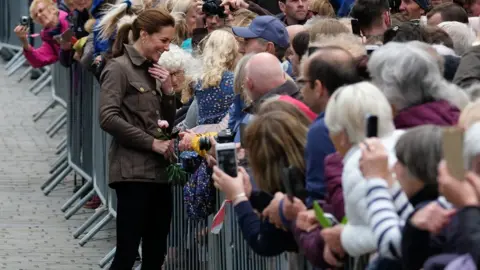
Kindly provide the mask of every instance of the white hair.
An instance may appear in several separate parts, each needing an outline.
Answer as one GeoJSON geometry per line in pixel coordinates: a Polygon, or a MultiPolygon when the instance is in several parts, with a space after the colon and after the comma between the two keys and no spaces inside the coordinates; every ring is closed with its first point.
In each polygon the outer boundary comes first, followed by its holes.
{"type": "Polygon", "coordinates": [[[446,21],[448,22],[443,22],[438,25],[438,27],[445,31],[451,38],[454,46],[454,50],[456,54],[460,56],[464,54],[472,45],[476,41],[476,36],[474,30],[469,26],[463,23],[458,22],[454,21],[446,21]]]}
{"type": "Polygon", "coordinates": [[[366,123],[365,119],[367,115],[374,115],[378,117],[378,137],[384,137],[390,135],[395,129],[393,121],[393,116],[391,107],[383,93],[374,85],[369,82],[358,83],[342,87],[335,91],[329,100],[325,112],[325,122],[330,133],[335,134],[345,131],[351,144],[357,144],[365,139],[366,127],[366,123]]]}
{"type": "Polygon", "coordinates": [[[394,106],[396,110],[401,110],[408,107],[422,104],[429,101],[444,100],[461,109],[468,103],[469,99],[465,91],[457,86],[446,81],[441,72],[437,59],[430,53],[410,43],[404,43],[390,42],[375,51],[372,55],[368,63],[368,67],[373,83],[377,85],[385,94],[390,103],[394,106]]]}
{"type": "MultiPolygon", "coordinates": [[[[480,156],[480,143],[477,138],[480,138],[480,122],[477,122],[468,128],[465,134],[464,139],[464,147],[463,152],[465,165],[465,169],[468,170],[472,170],[473,162],[476,158],[480,156]]],[[[480,173],[480,172],[475,172],[476,174],[480,173]]]]}
{"type": "Polygon", "coordinates": [[[189,77],[194,81],[198,80],[202,72],[201,61],[195,58],[189,53],[185,51],[178,46],[174,44],[170,44],[169,51],[165,51],[161,56],[159,60],[158,64],[165,68],[169,70],[180,70],[184,71],[185,75],[189,77]]]}
{"type": "Polygon", "coordinates": [[[431,47],[433,47],[437,52],[438,53],[443,56],[457,56],[457,55],[454,50],[442,44],[432,44],[431,47]]]}

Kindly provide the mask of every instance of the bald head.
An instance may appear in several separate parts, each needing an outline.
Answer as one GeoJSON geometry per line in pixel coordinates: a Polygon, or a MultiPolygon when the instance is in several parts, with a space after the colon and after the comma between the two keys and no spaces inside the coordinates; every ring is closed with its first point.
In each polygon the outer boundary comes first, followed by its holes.
{"type": "Polygon", "coordinates": [[[307,29],[302,25],[291,25],[286,27],[288,33],[290,44],[291,44],[294,37],[299,33],[307,29]]]}
{"type": "Polygon", "coordinates": [[[258,53],[250,58],[245,67],[247,86],[250,92],[252,99],[256,100],[272,89],[284,84],[286,80],[284,71],[278,59],[273,55],[269,53],[258,53]]]}

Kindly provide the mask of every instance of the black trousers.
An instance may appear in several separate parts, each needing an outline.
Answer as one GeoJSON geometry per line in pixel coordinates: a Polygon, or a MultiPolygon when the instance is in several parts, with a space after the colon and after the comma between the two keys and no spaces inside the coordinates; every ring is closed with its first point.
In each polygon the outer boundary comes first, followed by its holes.
{"type": "Polygon", "coordinates": [[[140,241],[142,242],[142,270],[160,270],[164,262],[167,249],[167,238],[170,228],[173,203],[171,187],[167,184],[147,183],[131,183],[117,183],[115,187],[117,198],[117,209],[116,228],[117,236],[116,253],[113,261],[110,270],[131,270],[135,262],[140,241]]]}

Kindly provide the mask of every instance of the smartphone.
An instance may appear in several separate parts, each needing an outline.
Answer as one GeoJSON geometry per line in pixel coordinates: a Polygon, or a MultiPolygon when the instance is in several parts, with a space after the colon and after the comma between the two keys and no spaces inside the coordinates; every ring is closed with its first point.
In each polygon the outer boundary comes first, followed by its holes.
{"type": "Polygon", "coordinates": [[[218,167],[231,177],[236,177],[237,175],[237,167],[236,144],[234,143],[220,143],[216,145],[216,154],[218,167]]]}
{"type": "Polygon", "coordinates": [[[247,126],[247,124],[245,123],[241,123],[239,127],[240,137],[240,141],[242,148],[244,148],[246,144],[245,139],[245,130],[247,126]]]}
{"type": "Polygon", "coordinates": [[[359,24],[358,19],[353,19],[355,18],[351,19],[351,26],[353,34],[358,35],[356,36],[361,36],[361,32],[359,24]]]}
{"type": "Polygon", "coordinates": [[[452,127],[444,129],[442,139],[442,147],[444,160],[446,161],[447,167],[449,171],[452,176],[459,180],[463,180],[465,173],[465,168],[463,152],[464,145],[464,131],[459,128],[452,127]]]}
{"type": "Polygon", "coordinates": [[[286,194],[288,199],[293,203],[295,195],[295,187],[293,183],[294,180],[291,179],[290,167],[286,168],[285,166],[283,169],[283,175],[282,179],[286,194]]]}
{"type": "Polygon", "coordinates": [[[366,118],[366,137],[369,138],[374,137],[378,137],[378,117],[374,115],[367,115],[366,118]]]}
{"type": "Polygon", "coordinates": [[[73,36],[73,31],[71,29],[67,29],[66,31],[61,34],[57,35],[56,34],[53,38],[59,43],[70,42],[73,36]]]}

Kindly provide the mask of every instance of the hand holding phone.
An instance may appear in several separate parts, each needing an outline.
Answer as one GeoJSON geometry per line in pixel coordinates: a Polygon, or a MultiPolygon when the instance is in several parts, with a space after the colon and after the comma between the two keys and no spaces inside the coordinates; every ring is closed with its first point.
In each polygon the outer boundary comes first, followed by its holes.
{"type": "Polygon", "coordinates": [[[367,138],[378,137],[378,117],[374,115],[367,114],[366,119],[366,136],[367,138]]]}
{"type": "Polygon", "coordinates": [[[450,173],[454,178],[459,180],[463,180],[466,172],[465,168],[463,152],[464,146],[464,132],[461,128],[450,127],[444,129],[443,133],[442,142],[442,147],[444,159],[446,162],[447,167],[450,173]]]}
{"type": "Polygon", "coordinates": [[[231,177],[237,177],[237,167],[236,144],[234,143],[218,143],[215,148],[218,167],[231,177]]]}

